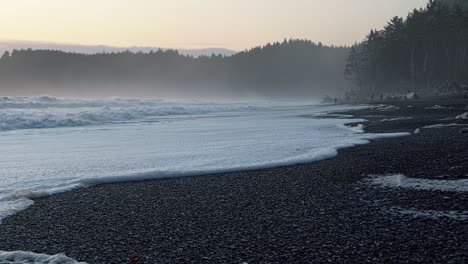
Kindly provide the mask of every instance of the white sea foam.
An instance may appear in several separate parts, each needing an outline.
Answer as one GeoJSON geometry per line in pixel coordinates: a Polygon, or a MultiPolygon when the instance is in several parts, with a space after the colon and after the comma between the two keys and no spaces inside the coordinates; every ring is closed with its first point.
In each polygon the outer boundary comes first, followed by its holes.
{"type": "MultiPolygon", "coordinates": [[[[373,176],[370,180],[371,184],[387,188],[399,188],[416,190],[431,191],[454,192],[468,192],[468,179],[458,180],[435,180],[412,178],[400,174],[396,175],[373,176]]],[[[464,221],[468,220],[468,211],[449,211],[427,210],[423,210],[412,208],[390,207],[389,212],[391,213],[409,216],[419,218],[433,218],[431,219],[447,218],[460,221],[464,221]]]]}
{"type": "Polygon", "coordinates": [[[439,105],[435,105],[430,107],[425,107],[426,110],[440,110],[447,109],[451,109],[453,108],[444,107],[439,105]]]}
{"type": "Polygon", "coordinates": [[[468,112],[466,112],[460,115],[456,116],[456,119],[463,120],[468,120],[468,112]]]}
{"type": "Polygon", "coordinates": [[[65,254],[50,255],[42,254],[38,254],[30,252],[20,251],[16,251],[10,252],[0,251],[0,263],[3,264],[87,264],[84,262],[79,262],[64,255],[65,254]]]}
{"type": "Polygon", "coordinates": [[[290,165],[319,160],[335,156],[338,149],[367,143],[376,138],[410,135],[406,133],[386,134],[364,134],[363,126],[345,127],[347,123],[364,121],[356,119],[310,118],[328,112],[341,111],[364,106],[247,104],[212,104],[195,102],[174,102],[121,99],[85,101],[44,97],[40,98],[3,98],[4,103],[0,112],[18,115],[22,112],[51,117],[46,120],[57,120],[58,116],[72,116],[76,113],[83,120],[93,120],[94,126],[53,125],[54,128],[30,129],[37,126],[25,125],[25,117],[16,123],[12,120],[9,128],[30,128],[5,131],[0,131],[1,164],[0,177],[0,220],[31,205],[33,199],[92,185],[106,183],[177,177],[290,165]],[[102,113],[117,112],[121,113],[116,119],[102,113]],[[144,106],[149,106],[151,114],[137,110],[144,106]],[[94,114],[83,119],[83,108],[94,114]],[[117,120],[127,122],[108,122],[117,120]],[[155,123],[155,117],[160,119],[155,123]],[[151,116],[150,123],[147,116],[151,116]]]}
{"type": "Polygon", "coordinates": [[[400,108],[400,107],[393,105],[382,105],[378,107],[377,110],[380,111],[388,111],[399,110],[400,108]]]}
{"type": "Polygon", "coordinates": [[[422,128],[426,129],[439,128],[449,127],[453,127],[468,126],[468,124],[463,124],[452,123],[448,124],[438,124],[430,125],[422,127],[422,128]]]}
{"type": "Polygon", "coordinates": [[[334,117],[339,118],[353,118],[353,115],[340,114],[332,113],[320,113],[313,116],[317,117],[321,117],[336,118],[334,117]]]}
{"type": "Polygon", "coordinates": [[[392,118],[386,119],[382,119],[381,122],[386,122],[397,121],[406,120],[410,120],[414,118],[410,117],[399,117],[397,118],[392,118]]]}
{"type": "Polygon", "coordinates": [[[364,133],[365,131],[365,125],[363,124],[359,124],[355,126],[343,125],[339,125],[338,127],[344,128],[349,130],[355,133],[364,133]]]}
{"type": "Polygon", "coordinates": [[[433,191],[456,192],[468,192],[468,179],[456,180],[432,180],[428,179],[412,178],[399,174],[398,175],[394,175],[378,176],[372,177],[371,182],[372,184],[379,185],[383,187],[398,188],[413,189],[418,190],[433,191]]]}
{"type": "Polygon", "coordinates": [[[33,201],[26,197],[19,197],[15,199],[10,199],[0,200],[0,223],[1,225],[2,220],[9,216],[16,214],[18,212],[27,208],[33,204],[33,201]]]}

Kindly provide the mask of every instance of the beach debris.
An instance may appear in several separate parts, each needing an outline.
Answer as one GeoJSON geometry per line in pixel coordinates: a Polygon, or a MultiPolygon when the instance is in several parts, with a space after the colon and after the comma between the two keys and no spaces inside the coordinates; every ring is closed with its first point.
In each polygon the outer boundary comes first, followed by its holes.
{"type": "Polygon", "coordinates": [[[419,128],[417,128],[414,132],[414,134],[418,134],[421,133],[421,129],[419,128]]]}
{"type": "Polygon", "coordinates": [[[466,112],[462,114],[455,117],[455,119],[460,120],[468,120],[468,112],[466,112]]]}

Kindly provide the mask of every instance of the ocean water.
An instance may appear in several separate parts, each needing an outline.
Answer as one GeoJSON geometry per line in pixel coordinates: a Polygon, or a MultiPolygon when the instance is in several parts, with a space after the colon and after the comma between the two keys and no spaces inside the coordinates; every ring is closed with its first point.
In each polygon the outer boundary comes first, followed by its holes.
{"type": "Polygon", "coordinates": [[[48,97],[3,97],[0,101],[0,220],[28,207],[34,202],[30,199],[103,183],[186,176],[298,164],[332,157],[336,155],[338,149],[367,143],[374,138],[402,136],[407,134],[369,134],[363,132],[362,126],[346,127],[346,123],[363,121],[347,116],[330,115],[330,118],[323,118],[328,113],[341,110],[366,107],[360,106],[259,103],[212,103],[189,101],[141,100],[135,99],[77,100],[48,97]]]}

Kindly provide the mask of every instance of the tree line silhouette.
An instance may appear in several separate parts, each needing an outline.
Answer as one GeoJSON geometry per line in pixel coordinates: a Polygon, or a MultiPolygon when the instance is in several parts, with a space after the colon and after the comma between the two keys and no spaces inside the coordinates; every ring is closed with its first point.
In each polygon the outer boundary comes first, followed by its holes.
{"type": "Polygon", "coordinates": [[[317,95],[342,92],[348,84],[344,79],[342,74],[343,64],[349,52],[349,47],[327,46],[307,40],[292,39],[273,43],[240,52],[231,56],[216,55],[195,57],[180,54],[175,50],[158,50],[147,53],[139,52],[130,52],[87,54],[70,53],[52,50],[14,50],[10,53],[6,52],[0,59],[0,86],[3,92],[53,93],[64,94],[70,93],[88,95],[97,92],[109,95],[132,95],[132,91],[139,95],[163,95],[168,94],[201,95],[205,94],[220,95],[224,94],[235,95],[290,96],[317,95]]]}
{"type": "Polygon", "coordinates": [[[411,91],[423,94],[436,94],[450,89],[467,89],[463,84],[468,82],[468,0],[430,0],[426,7],[419,9],[415,9],[404,19],[400,17],[395,17],[381,30],[371,30],[362,42],[352,46],[345,69],[345,77],[354,83],[354,94],[364,97],[411,91]]]}

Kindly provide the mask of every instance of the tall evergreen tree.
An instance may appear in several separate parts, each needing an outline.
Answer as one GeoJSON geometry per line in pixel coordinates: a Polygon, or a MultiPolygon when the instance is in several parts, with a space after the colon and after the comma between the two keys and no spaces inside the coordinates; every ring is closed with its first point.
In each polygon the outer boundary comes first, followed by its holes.
{"type": "Polygon", "coordinates": [[[357,70],[357,64],[349,63],[356,60],[356,52],[352,50],[349,56],[346,72],[360,75],[360,83],[364,85],[363,90],[369,91],[365,96],[371,95],[375,93],[402,93],[410,90],[428,94],[433,93],[450,84],[459,84],[468,82],[468,57],[467,53],[468,43],[468,9],[454,3],[449,4],[441,0],[430,0],[425,8],[413,10],[406,19],[396,17],[392,18],[382,30],[373,30],[365,37],[364,41],[356,46],[363,49],[361,60],[368,61],[368,70],[357,70]]]}

